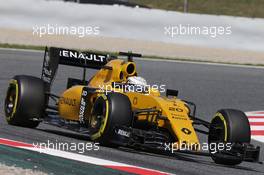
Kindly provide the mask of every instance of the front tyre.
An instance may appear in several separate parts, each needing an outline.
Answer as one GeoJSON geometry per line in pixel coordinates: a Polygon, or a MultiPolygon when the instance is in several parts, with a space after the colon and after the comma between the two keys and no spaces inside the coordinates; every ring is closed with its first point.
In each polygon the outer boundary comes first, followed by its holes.
{"type": "Polygon", "coordinates": [[[12,78],[9,85],[6,96],[4,108],[7,122],[11,125],[21,126],[31,128],[38,127],[39,123],[38,119],[42,117],[45,109],[45,99],[44,82],[40,79],[35,77],[23,75],[19,75],[12,78]]]}
{"type": "Polygon", "coordinates": [[[91,140],[96,141],[103,145],[110,146],[114,147],[117,146],[115,140],[116,130],[115,132],[116,127],[120,126],[124,126],[129,127],[131,126],[133,117],[132,118],[132,113],[131,104],[129,98],[123,94],[117,93],[108,93],[107,95],[105,94],[99,94],[93,106],[92,113],[90,120],[90,126],[92,131],[93,131],[91,135],[91,140]]]}
{"type": "Polygon", "coordinates": [[[239,150],[235,150],[235,145],[249,144],[251,139],[251,135],[249,122],[247,117],[244,112],[238,110],[230,109],[222,109],[217,112],[211,122],[209,131],[208,142],[210,145],[215,144],[216,148],[220,144],[225,144],[224,150],[211,149],[211,146],[209,146],[212,159],[218,164],[231,165],[235,165],[240,164],[243,160],[243,153],[240,153],[239,150]],[[229,144],[229,148],[226,147],[227,144],[229,144]]]}

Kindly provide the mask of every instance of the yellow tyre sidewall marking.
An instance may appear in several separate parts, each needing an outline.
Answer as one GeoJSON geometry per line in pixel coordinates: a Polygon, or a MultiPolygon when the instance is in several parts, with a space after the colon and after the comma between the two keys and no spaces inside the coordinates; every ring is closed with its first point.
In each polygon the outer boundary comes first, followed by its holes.
{"type": "Polygon", "coordinates": [[[12,113],[11,115],[6,117],[7,121],[9,121],[13,118],[15,114],[17,109],[18,99],[18,85],[17,80],[12,79],[10,82],[10,86],[9,84],[10,88],[11,86],[15,86],[15,87],[16,94],[15,101],[12,113]]]}
{"type": "Polygon", "coordinates": [[[106,128],[107,120],[108,122],[109,112],[109,102],[106,95],[104,94],[100,94],[99,96],[98,94],[97,100],[100,96],[101,97],[104,99],[106,106],[105,115],[103,123],[100,127],[99,131],[92,135],[91,134],[91,139],[94,140],[95,140],[101,137],[104,132],[106,128]]]}
{"type": "Polygon", "coordinates": [[[227,142],[227,123],[224,117],[221,113],[217,112],[219,113],[216,113],[216,114],[213,119],[213,120],[218,117],[219,117],[222,122],[223,122],[224,126],[225,134],[224,138],[224,142],[227,142]]]}

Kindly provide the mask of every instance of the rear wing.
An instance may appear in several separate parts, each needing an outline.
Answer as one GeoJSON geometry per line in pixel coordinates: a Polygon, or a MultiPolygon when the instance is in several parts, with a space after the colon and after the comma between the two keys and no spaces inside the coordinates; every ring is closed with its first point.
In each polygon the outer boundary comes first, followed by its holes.
{"type": "Polygon", "coordinates": [[[60,64],[62,65],[66,65],[71,66],[80,67],[84,69],[84,71],[83,78],[85,82],[85,74],[86,68],[99,69],[103,68],[108,62],[108,55],[96,53],[94,52],[80,52],[75,50],[71,50],[62,48],[58,48],[52,47],[48,48],[46,47],[45,51],[43,64],[42,69],[41,79],[45,82],[46,86],[48,92],[54,79],[58,68],[60,64]]]}

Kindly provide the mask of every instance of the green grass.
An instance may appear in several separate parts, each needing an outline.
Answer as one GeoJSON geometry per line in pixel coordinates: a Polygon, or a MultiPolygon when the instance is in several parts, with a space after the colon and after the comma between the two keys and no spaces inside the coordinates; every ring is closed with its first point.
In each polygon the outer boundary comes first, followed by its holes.
{"type": "Polygon", "coordinates": [[[25,49],[40,50],[45,50],[45,47],[43,46],[39,46],[27,45],[13,44],[4,43],[0,43],[0,48],[8,48],[21,49],[25,49]]]}
{"type": "MultiPolygon", "coordinates": [[[[192,13],[213,14],[218,15],[220,15],[241,16],[246,17],[253,17],[264,18],[264,0],[188,0],[189,2],[189,12],[192,13]]],[[[183,11],[183,8],[184,0],[130,0],[130,2],[135,2],[139,4],[147,6],[151,8],[163,9],[167,10],[178,11],[183,11]]]]}

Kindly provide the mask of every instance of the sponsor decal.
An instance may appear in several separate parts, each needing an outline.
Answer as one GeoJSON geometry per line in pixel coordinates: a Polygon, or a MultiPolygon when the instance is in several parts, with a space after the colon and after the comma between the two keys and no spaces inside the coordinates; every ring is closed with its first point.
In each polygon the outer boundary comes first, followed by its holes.
{"type": "Polygon", "coordinates": [[[182,128],[181,131],[186,134],[189,135],[192,133],[189,129],[185,128],[182,128]]]}
{"type": "Polygon", "coordinates": [[[169,107],[169,110],[172,111],[179,112],[183,112],[183,109],[179,108],[169,107]]]}
{"type": "Polygon", "coordinates": [[[63,104],[71,106],[76,106],[76,99],[73,99],[65,97],[61,97],[60,100],[60,104],[63,104]]]}
{"type": "Polygon", "coordinates": [[[59,59],[58,57],[53,57],[51,58],[52,53],[49,52],[48,48],[46,48],[45,51],[44,59],[43,63],[41,79],[45,82],[48,88],[50,88],[51,85],[54,79],[55,75],[57,71],[59,59]]]}
{"type": "Polygon", "coordinates": [[[184,117],[186,116],[180,116],[180,114],[177,118],[177,116],[172,116],[173,119],[178,120],[186,120],[188,119],[184,117]]]}
{"type": "Polygon", "coordinates": [[[51,81],[52,71],[47,68],[49,67],[45,65],[43,68],[42,76],[43,75],[42,77],[43,81],[49,84],[51,83],[51,81]]]}
{"type": "Polygon", "coordinates": [[[52,78],[52,71],[49,66],[49,59],[47,58],[45,58],[43,63],[42,76],[42,80],[47,83],[50,84],[51,84],[52,78]]]}
{"type": "Polygon", "coordinates": [[[66,50],[60,50],[59,56],[62,57],[69,58],[80,59],[89,61],[100,62],[104,63],[106,59],[106,55],[102,55],[90,53],[81,53],[80,51],[80,53],[76,51],[66,50]]]}
{"type": "Polygon", "coordinates": [[[130,137],[130,132],[124,131],[126,130],[118,129],[117,134],[122,135],[120,136],[130,137]]]}
{"type": "Polygon", "coordinates": [[[85,116],[86,106],[88,102],[87,101],[88,90],[87,87],[84,87],[82,92],[80,105],[79,116],[79,120],[81,124],[84,124],[85,122],[85,116]]]}
{"type": "Polygon", "coordinates": [[[172,118],[175,119],[179,118],[184,119],[186,119],[186,116],[178,113],[171,113],[172,118]]]}

